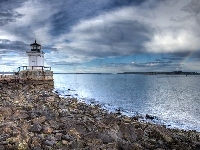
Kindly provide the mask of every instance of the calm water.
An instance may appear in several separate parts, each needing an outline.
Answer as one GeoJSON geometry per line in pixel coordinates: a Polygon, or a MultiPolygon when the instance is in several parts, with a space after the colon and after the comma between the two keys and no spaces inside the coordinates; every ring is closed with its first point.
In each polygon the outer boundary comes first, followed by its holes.
{"type": "Polygon", "coordinates": [[[113,111],[118,108],[122,109],[123,113],[130,116],[138,114],[144,115],[149,114],[157,117],[154,122],[163,124],[168,125],[171,127],[177,127],[183,129],[200,131],[200,84],[200,76],[171,76],[159,75],[155,76],[145,75],[118,75],[110,74],[112,75],[78,74],[59,74],[55,75],[54,74],[55,88],[61,95],[71,95],[72,97],[76,97],[88,103],[94,103],[100,104],[105,108],[111,111],[113,111]]]}

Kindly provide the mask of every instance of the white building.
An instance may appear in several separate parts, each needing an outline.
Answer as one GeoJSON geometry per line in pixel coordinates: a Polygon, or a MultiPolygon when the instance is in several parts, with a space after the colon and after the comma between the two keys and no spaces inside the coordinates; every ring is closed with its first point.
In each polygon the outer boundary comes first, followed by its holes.
{"type": "Polygon", "coordinates": [[[19,79],[26,80],[53,80],[53,71],[51,71],[51,67],[44,66],[44,54],[46,54],[42,51],[41,50],[41,45],[36,43],[36,41],[35,39],[35,43],[31,44],[30,43],[31,49],[31,51],[26,51],[26,52],[28,56],[28,66],[24,66],[18,67],[18,72],[15,73],[19,79]]]}
{"type": "Polygon", "coordinates": [[[35,39],[35,43],[31,44],[30,43],[31,49],[31,51],[28,51],[26,52],[28,56],[28,69],[31,70],[36,70],[40,69],[39,70],[43,69],[44,65],[44,54],[46,54],[42,51],[41,50],[41,45],[36,43],[36,41],[35,39]]]}

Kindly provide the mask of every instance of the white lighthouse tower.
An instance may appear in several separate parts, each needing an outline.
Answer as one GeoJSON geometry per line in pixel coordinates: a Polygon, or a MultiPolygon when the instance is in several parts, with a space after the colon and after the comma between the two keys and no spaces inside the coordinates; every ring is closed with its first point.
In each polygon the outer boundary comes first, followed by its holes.
{"type": "Polygon", "coordinates": [[[46,54],[42,51],[41,50],[41,45],[36,42],[36,41],[35,39],[35,43],[29,45],[31,46],[31,51],[28,51],[26,52],[28,56],[28,69],[31,70],[38,70],[43,69],[44,65],[44,54],[46,54]]]}
{"type": "Polygon", "coordinates": [[[46,54],[42,51],[41,50],[41,45],[36,42],[36,39],[35,42],[36,43],[30,44],[31,48],[31,51],[26,51],[26,52],[28,56],[28,66],[24,66],[18,67],[18,72],[16,72],[16,75],[18,75],[18,78],[24,80],[53,80],[53,71],[51,71],[51,67],[44,66],[44,54],[46,54]]]}

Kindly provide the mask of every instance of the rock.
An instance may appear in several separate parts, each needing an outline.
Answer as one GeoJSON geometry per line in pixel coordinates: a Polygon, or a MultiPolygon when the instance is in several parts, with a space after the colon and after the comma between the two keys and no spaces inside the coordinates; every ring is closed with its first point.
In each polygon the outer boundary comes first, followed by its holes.
{"type": "Polygon", "coordinates": [[[129,123],[130,124],[125,123],[123,124],[122,124],[119,126],[120,128],[121,133],[123,133],[123,138],[128,139],[133,142],[135,142],[137,137],[135,130],[135,129],[134,125],[129,123]]]}
{"type": "Polygon", "coordinates": [[[148,119],[152,120],[156,118],[155,116],[152,116],[148,114],[146,114],[145,118],[148,119]]]}
{"type": "Polygon", "coordinates": [[[49,97],[47,97],[47,101],[51,102],[55,102],[53,101],[55,100],[53,96],[49,97]]]}
{"type": "Polygon", "coordinates": [[[110,135],[106,133],[99,133],[97,136],[98,138],[102,140],[103,144],[106,144],[111,143],[115,141],[111,136],[112,135],[110,135]]]}
{"type": "Polygon", "coordinates": [[[62,137],[63,140],[72,141],[74,140],[74,138],[68,134],[64,135],[62,137]]]}
{"type": "Polygon", "coordinates": [[[79,132],[74,128],[70,128],[69,133],[71,135],[77,139],[80,139],[81,138],[79,132]]]}
{"type": "Polygon", "coordinates": [[[52,133],[53,131],[53,129],[49,126],[44,126],[43,129],[43,133],[48,134],[52,133]]]}
{"type": "Polygon", "coordinates": [[[7,141],[0,141],[0,145],[6,145],[10,142],[7,141]]]}
{"type": "Polygon", "coordinates": [[[143,150],[144,148],[140,145],[142,144],[137,143],[133,143],[133,149],[136,150],[143,150]]]}
{"type": "Polygon", "coordinates": [[[45,140],[44,143],[45,145],[50,146],[52,147],[55,143],[55,141],[53,141],[45,140]]]}
{"type": "Polygon", "coordinates": [[[12,137],[8,134],[3,134],[5,135],[0,135],[0,141],[3,141],[10,137],[12,137]]]}
{"type": "Polygon", "coordinates": [[[144,118],[141,116],[134,116],[132,117],[133,119],[139,121],[137,120],[144,118]]]}
{"type": "Polygon", "coordinates": [[[5,150],[5,147],[2,145],[0,145],[0,150],[5,150]]]}
{"type": "Polygon", "coordinates": [[[59,129],[61,123],[59,122],[57,122],[53,120],[49,120],[49,123],[51,127],[55,129],[59,129]]]}
{"type": "Polygon", "coordinates": [[[200,143],[196,144],[195,145],[195,150],[200,150],[200,143]]]}
{"type": "Polygon", "coordinates": [[[154,136],[155,134],[155,139],[157,137],[158,139],[159,136],[168,143],[171,143],[173,140],[169,131],[165,128],[159,126],[155,126],[153,129],[153,131],[152,132],[154,136]]]}
{"type": "Polygon", "coordinates": [[[55,135],[55,139],[58,141],[60,141],[62,137],[62,133],[56,133],[55,135]]]}
{"type": "Polygon", "coordinates": [[[30,132],[40,132],[42,130],[42,126],[39,124],[33,124],[30,129],[30,132]]]}
{"type": "Polygon", "coordinates": [[[41,139],[38,137],[32,137],[31,142],[32,146],[34,147],[38,146],[39,148],[40,146],[41,139]]]}
{"type": "Polygon", "coordinates": [[[39,146],[35,146],[34,145],[33,150],[44,150],[39,146]]]}
{"type": "Polygon", "coordinates": [[[139,128],[135,130],[137,140],[141,140],[143,138],[144,132],[141,128],[139,128]]]}
{"type": "Polygon", "coordinates": [[[35,118],[32,120],[34,124],[37,123],[42,123],[46,121],[46,117],[44,116],[36,118],[35,118]]]}
{"type": "Polygon", "coordinates": [[[69,144],[69,141],[65,140],[62,140],[62,144],[67,145],[69,144]]]}

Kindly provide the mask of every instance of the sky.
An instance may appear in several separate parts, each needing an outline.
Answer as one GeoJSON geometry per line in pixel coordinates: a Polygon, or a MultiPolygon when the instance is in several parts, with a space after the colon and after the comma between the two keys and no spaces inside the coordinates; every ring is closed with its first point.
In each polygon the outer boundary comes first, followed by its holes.
{"type": "Polygon", "coordinates": [[[79,73],[94,73],[92,72],[105,73],[138,72],[143,71],[191,71],[200,72],[200,0],[99,0],[101,1],[92,0],[0,0],[0,71],[16,71],[18,66],[28,66],[28,60],[26,51],[30,51],[30,44],[37,40],[37,43],[42,44],[42,49],[45,53],[45,66],[50,66],[54,72],[79,73]]]}

